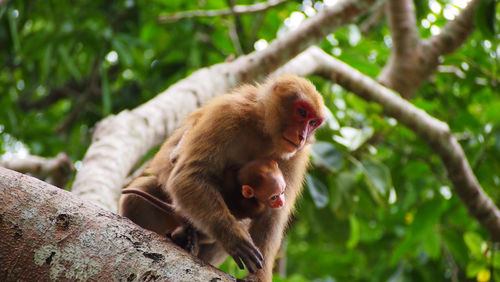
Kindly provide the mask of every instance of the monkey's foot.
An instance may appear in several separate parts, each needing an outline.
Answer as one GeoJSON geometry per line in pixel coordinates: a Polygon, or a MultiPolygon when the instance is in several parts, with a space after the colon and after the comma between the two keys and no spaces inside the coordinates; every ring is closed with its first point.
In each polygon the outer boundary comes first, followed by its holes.
{"type": "Polygon", "coordinates": [[[198,232],[193,226],[189,225],[185,225],[180,227],[179,227],[170,234],[166,234],[174,243],[182,248],[191,254],[195,256],[199,253],[199,245],[198,232]]]}
{"type": "Polygon", "coordinates": [[[184,247],[184,249],[190,253],[191,254],[195,256],[198,254],[199,250],[199,242],[198,233],[196,229],[191,226],[187,228],[186,233],[186,243],[184,247]]]}

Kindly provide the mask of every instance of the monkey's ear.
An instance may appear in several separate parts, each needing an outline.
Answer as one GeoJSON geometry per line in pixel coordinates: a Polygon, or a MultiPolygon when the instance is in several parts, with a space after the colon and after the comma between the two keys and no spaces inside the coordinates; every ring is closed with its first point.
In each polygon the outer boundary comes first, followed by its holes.
{"type": "Polygon", "coordinates": [[[247,185],[242,185],[242,193],[243,197],[248,198],[253,198],[254,196],[254,190],[251,186],[247,185]]]}

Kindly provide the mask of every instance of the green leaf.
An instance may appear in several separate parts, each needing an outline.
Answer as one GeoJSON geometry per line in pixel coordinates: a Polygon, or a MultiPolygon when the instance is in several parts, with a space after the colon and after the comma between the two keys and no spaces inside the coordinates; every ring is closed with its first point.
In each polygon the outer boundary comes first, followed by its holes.
{"type": "Polygon", "coordinates": [[[308,189],[314,202],[316,206],[316,207],[321,208],[325,207],[328,203],[329,200],[328,191],[327,187],[318,179],[310,174],[306,174],[306,181],[308,189]]]}
{"type": "Polygon", "coordinates": [[[338,217],[342,218],[346,218],[351,214],[353,198],[352,200],[353,191],[357,188],[356,174],[352,172],[342,172],[334,177],[329,178],[331,188],[330,191],[330,202],[329,206],[331,211],[335,213],[338,217]]]}
{"type": "Polygon", "coordinates": [[[200,67],[201,67],[202,53],[201,48],[202,48],[196,41],[192,41],[192,43],[190,47],[188,59],[189,65],[191,68],[196,69],[200,67]]]}
{"type": "Polygon", "coordinates": [[[409,233],[411,237],[414,241],[427,237],[432,232],[436,231],[432,228],[439,222],[443,209],[442,201],[438,199],[430,201],[422,205],[417,211],[414,217],[414,219],[410,227],[409,233]]]}
{"type": "Polygon", "coordinates": [[[485,105],[485,112],[488,119],[495,123],[500,123],[500,101],[492,101],[492,102],[485,105]]]}
{"type": "Polygon", "coordinates": [[[107,70],[103,63],[102,65],[101,63],[101,79],[102,99],[102,112],[103,116],[108,116],[111,112],[111,97],[109,87],[109,82],[107,72],[107,70]]]}
{"type": "Polygon", "coordinates": [[[355,215],[351,214],[349,218],[350,228],[350,235],[349,239],[346,244],[347,248],[351,249],[355,247],[358,244],[360,236],[360,228],[359,223],[355,215]]]}
{"type": "Polygon", "coordinates": [[[285,278],[282,278],[278,276],[275,274],[273,277],[272,281],[279,282],[307,282],[311,280],[309,279],[308,279],[304,277],[299,274],[293,274],[285,278]]]}
{"type": "Polygon", "coordinates": [[[432,232],[429,232],[427,236],[425,237],[424,242],[424,247],[429,256],[434,259],[438,259],[440,255],[441,245],[441,239],[439,235],[436,231],[432,232]]]}
{"type": "Polygon", "coordinates": [[[471,278],[477,276],[478,273],[483,269],[488,268],[486,262],[487,261],[479,261],[475,260],[470,262],[469,262],[466,269],[466,274],[468,278],[471,278]]]}
{"type": "Polygon", "coordinates": [[[418,19],[421,19],[425,17],[429,14],[430,10],[428,1],[420,0],[418,1],[414,1],[415,9],[418,19]]]}
{"type": "Polygon", "coordinates": [[[122,40],[117,39],[113,39],[111,43],[112,43],[112,47],[116,50],[119,55],[120,60],[122,61],[125,66],[131,66],[133,63],[133,59],[130,53],[125,44],[120,41],[122,40]]]}
{"type": "Polygon", "coordinates": [[[41,79],[43,82],[47,78],[49,73],[50,73],[50,69],[53,58],[53,46],[55,46],[51,43],[49,43],[48,46],[46,46],[44,54],[41,61],[41,79]]]}
{"type": "Polygon", "coordinates": [[[379,205],[385,205],[385,198],[387,198],[389,192],[392,187],[392,182],[391,178],[390,173],[387,167],[381,163],[371,160],[360,162],[353,158],[351,160],[359,169],[363,176],[364,175],[363,179],[367,189],[373,201],[379,205]]]}
{"type": "Polygon", "coordinates": [[[380,197],[385,197],[388,195],[388,191],[392,188],[392,181],[389,169],[383,164],[375,161],[370,160],[368,161],[363,161],[362,164],[364,173],[366,177],[365,179],[370,189],[370,193],[376,193],[380,197]]]}
{"type": "Polygon", "coordinates": [[[326,111],[324,111],[327,117],[326,119],[326,123],[330,129],[334,130],[338,130],[340,129],[340,125],[339,123],[328,107],[325,106],[324,109],[326,111]]]}
{"type": "Polygon", "coordinates": [[[14,14],[15,9],[10,8],[7,13],[7,17],[9,25],[11,35],[13,44],[14,45],[14,49],[16,53],[20,52],[21,48],[20,44],[19,35],[17,29],[17,20],[14,14]]]}
{"type": "Polygon", "coordinates": [[[313,158],[313,163],[318,166],[323,166],[329,169],[330,171],[335,172],[339,171],[343,167],[344,161],[344,157],[338,149],[331,143],[318,141],[318,142],[314,143],[312,147],[311,154],[313,158]]]}
{"type": "Polygon", "coordinates": [[[69,54],[67,49],[67,45],[59,45],[58,52],[61,57],[63,63],[67,70],[72,76],[74,78],[79,81],[81,77],[81,75],[71,56],[69,54]]]}
{"type": "Polygon", "coordinates": [[[415,251],[415,246],[419,245],[422,240],[426,240],[428,236],[432,236],[431,234],[435,232],[434,226],[439,222],[443,209],[440,200],[434,200],[424,204],[418,209],[413,221],[407,233],[407,235],[403,242],[397,246],[392,255],[390,262],[391,265],[395,265],[400,259],[404,255],[415,251]]]}
{"type": "Polygon", "coordinates": [[[349,127],[342,127],[340,130],[341,135],[335,135],[333,138],[336,142],[343,145],[351,151],[354,151],[361,147],[367,140],[373,136],[373,128],[367,127],[360,129],[349,127]]]}
{"type": "Polygon", "coordinates": [[[493,266],[496,268],[500,268],[500,251],[499,253],[497,248],[493,256],[493,266]]]}
{"type": "Polygon", "coordinates": [[[3,16],[7,10],[7,5],[2,5],[4,6],[0,7],[0,21],[3,17],[3,16]]]}
{"type": "Polygon", "coordinates": [[[475,12],[475,23],[477,27],[483,35],[488,38],[494,38],[496,34],[496,21],[495,17],[497,2],[496,0],[484,0],[479,2],[475,12]]]}
{"type": "Polygon", "coordinates": [[[463,265],[465,265],[469,258],[468,254],[468,250],[466,244],[464,243],[463,236],[455,231],[447,229],[442,231],[442,237],[448,249],[453,256],[457,261],[463,265]]]}
{"type": "Polygon", "coordinates": [[[414,251],[416,243],[413,242],[407,239],[401,243],[397,245],[397,246],[392,253],[392,255],[388,263],[392,266],[396,265],[399,261],[405,254],[410,253],[414,251]]]}
{"type": "Polygon", "coordinates": [[[467,246],[473,257],[477,258],[481,258],[483,256],[482,249],[482,245],[484,242],[480,235],[476,233],[471,231],[472,232],[466,232],[464,235],[464,239],[465,243],[467,246]]]}

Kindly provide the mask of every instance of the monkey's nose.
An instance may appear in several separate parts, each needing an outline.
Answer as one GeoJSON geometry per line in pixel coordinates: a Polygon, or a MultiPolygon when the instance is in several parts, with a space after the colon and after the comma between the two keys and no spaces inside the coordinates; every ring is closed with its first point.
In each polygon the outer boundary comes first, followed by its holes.
{"type": "Polygon", "coordinates": [[[305,139],[305,134],[301,133],[300,133],[298,137],[300,142],[304,141],[305,139]]]}

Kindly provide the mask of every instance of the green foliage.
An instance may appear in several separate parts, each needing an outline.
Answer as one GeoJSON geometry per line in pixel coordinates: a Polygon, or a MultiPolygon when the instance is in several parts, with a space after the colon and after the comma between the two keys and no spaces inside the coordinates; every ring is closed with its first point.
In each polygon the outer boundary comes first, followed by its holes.
{"type": "Polygon", "coordinates": [[[492,38],[496,35],[497,29],[496,18],[496,14],[497,0],[487,0],[479,2],[478,7],[475,14],[475,22],[477,27],[481,32],[485,36],[492,38]]]}
{"type": "MultiPolygon", "coordinates": [[[[317,141],[312,150],[311,168],[305,180],[306,190],[297,206],[297,212],[286,241],[287,275],[275,281],[407,281],[480,280],[500,275],[500,252],[455,195],[440,161],[425,142],[393,119],[386,117],[379,106],[360,99],[328,81],[313,77],[313,81],[324,95],[330,117],[317,134],[317,141]]],[[[64,150],[75,161],[81,159],[90,141],[90,131],[97,121],[108,115],[138,106],[180,79],[200,68],[221,62],[237,52],[228,34],[234,17],[195,18],[160,24],[157,20],[158,15],[188,10],[226,8],[227,1],[134,0],[112,1],[38,1],[16,0],[0,6],[0,54],[4,63],[0,73],[0,153],[29,149],[33,154],[52,156],[64,150]]],[[[498,20],[500,16],[497,0],[481,1],[475,19],[478,28],[458,51],[442,58],[442,65],[451,67],[451,72],[437,72],[418,90],[412,103],[439,119],[447,122],[462,146],[481,185],[496,204],[500,204],[500,94],[498,20]]],[[[323,49],[375,79],[389,59],[391,43],[387,22],[383,18],[365,31],[360,27],[370,18],[366,16],[362,22],[341,28],[319,44],[323,49]]],[[[241,47],[246,52],[252,51],[257,40],[271,41],[281,32],[289,28],[284,22],[294,12],[304,12],[309,3],[316,5],[319,1],[290,2],[261,14],[242,15],[241,47]]],[[[415,1],[419,34],[425,39],[444,26],[457,8],[451,0],[415,1]]],[[[222,268],[239,277],[246,275],[229,259],[222,268]]],[[[251,4],[255,1],[245,0],[237,4],[251,4]]]]}

